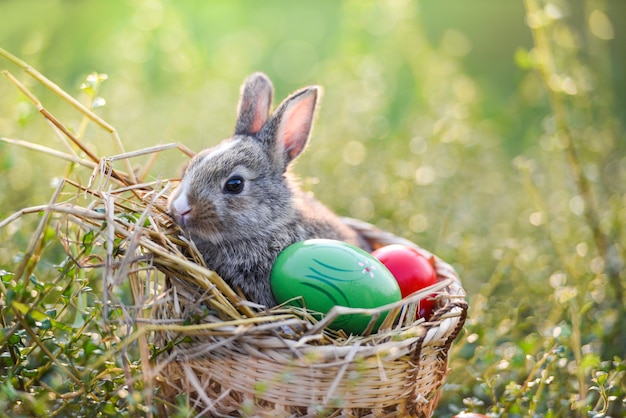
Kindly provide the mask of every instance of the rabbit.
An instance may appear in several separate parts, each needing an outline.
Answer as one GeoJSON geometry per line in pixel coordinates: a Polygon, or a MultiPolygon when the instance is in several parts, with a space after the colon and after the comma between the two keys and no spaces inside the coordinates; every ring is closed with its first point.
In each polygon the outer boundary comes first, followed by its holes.
{"type": "Polygon", "coordinates": [[[303,192],[289,170],[291,164],[303,151],[309,139],[317,103],[321,88],[317,86],[306,87],[294,93],[282,102],[274,113],[270,115],[273,92],[272,83],[264,73],[255,73],[248,77],[242,86],[234,135],[211,148],[201,151],[190,160],[177,187],[169,197],[168,210],[175,222],[187,232],[202,255],[208,267],[214,270],[234,289],[240,289],[249,300],[268,307],[277,305],[270,287],[270,273],[278,254],[290,244],[307,239],[322,238],[341,240],[371,251],[368,242],[351,228],[343,224],[340,219],[309,193],[303,192]]]}

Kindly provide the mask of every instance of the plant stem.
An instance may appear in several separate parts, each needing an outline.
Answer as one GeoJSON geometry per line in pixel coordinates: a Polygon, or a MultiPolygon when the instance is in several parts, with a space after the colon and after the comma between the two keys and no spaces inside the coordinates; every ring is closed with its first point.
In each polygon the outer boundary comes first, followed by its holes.
{"type": "Polygon", "coordinates": [[[582,343],[580,310],[575,298],[571,300],[569,309],[570,311],[570,317],[572,321],[572,330],[571,341],[572,349],[576,364],[576,375],[578,382],[578,398],[577,408],[583,407],[585,403],[588,391],[585,376],[586,371],[584,369],[582,364],[583,362],[582,343]]]}

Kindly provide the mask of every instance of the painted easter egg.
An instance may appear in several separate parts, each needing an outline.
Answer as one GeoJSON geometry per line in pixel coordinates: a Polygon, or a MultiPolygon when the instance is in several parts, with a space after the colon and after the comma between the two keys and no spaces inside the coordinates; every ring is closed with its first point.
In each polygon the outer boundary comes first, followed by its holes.
{"type": "MultiPolygon", "coordinates": [[[[437,277],[434,265],[434,258],[427,258],[420,253],[415,249],[404,245],[396,244],[381,247],[371,254],[382,262],[393,275],[399,284],[402,294],[402,298],[408,296],[424,288],[437,283],[437,277]]],[[[420,303],[419,316],[426,318],[430,316],[435,307],[434,294],[421,300],[420,303]]]]}
{"type": "MultiPolygon", "coordinates": [[[[341,306],[355,308],[374,308],[401,300],[401,293],[398,284],[387,268],[373,256],[361,249],[343,242],[324,239],[313,239],[295,243],[284,249],[277,258],[271,274],[271,285],[273,294],[279,303],[287,302],[294,305],[305,306],[308,310],[325,314],[335,306],[341,306]]],[[[341,316],[331,323],[330,327],[337,330],[342,328],[346,333],[359,334],[366,329],[372,318],[363,314],[350,314],[341,316]]],[[[373,327],[375,332],[385,318],[384,312],[373,327]]]]}

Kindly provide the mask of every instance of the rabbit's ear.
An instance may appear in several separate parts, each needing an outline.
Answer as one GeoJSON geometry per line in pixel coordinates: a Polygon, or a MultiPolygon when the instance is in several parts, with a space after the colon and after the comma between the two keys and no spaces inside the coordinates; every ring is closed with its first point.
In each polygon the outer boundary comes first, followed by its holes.
{"type": "Polygon", "coordinates": [[[303,151],[307,143],[311,130],[315,114],[317,98],[321,89],[316,86],[311,86],[299,91],[286,99],[278,108],[266,126],[274,132],[268,132],[270,140],[273,142],[276,152],[280,153],[286,166],[303,151]]]}
{"type": "Polygon", "coordinates": [[[271,81],[265,74],[259,72],[253,74],[248,77],[243,85],[240,99],[238,107],[238,117],[235,129],[235,135],[254,135],[261,129],[268,119],[272,101],[273,89],[271,81]]]}

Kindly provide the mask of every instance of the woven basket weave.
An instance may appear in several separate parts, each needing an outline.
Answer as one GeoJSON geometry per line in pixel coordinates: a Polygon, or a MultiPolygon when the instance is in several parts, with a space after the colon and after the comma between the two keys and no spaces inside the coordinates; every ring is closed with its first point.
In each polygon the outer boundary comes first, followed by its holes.
{"type": "MultiPolygon", "coordinates": [[[[162,345],[187,338],[156,359],[162,397],[171,401],[181,393],[187,394],[192,408],[201,416],[297,417],[302,416],[390,417],[430,417],[436,407],[448,369],[448,350],[464,324],[467,308],[464,291],[456,273],[450,265],[435,256],[435,266],[441,289],[437,293],[437,308],[428,322],[416,317],[420,295],[404,299],[396,308],[399,313],[396,323],[369,336],[329,338],[327,333],[317,332],[299,332],[307,327],[298,318],[219,328],[221,319],[201,310],[203,296],[195,287],[176,277],[169,279],[169,295],[159,307],[163,318],[187,320],[204,312],[203,323],[213,324],[219,329],[208,337],[200,335],[194,327],[182,331],[157,333],[156,342],[162,345]]],[[[428,257],[433,255],[408,241],[377,229],[367,223],[347,218],[343,221],[358,231],[376,248],[393,243],[409,244],[428,257]]],[[[165,405],[160,412],[163,417],[172,412],[165,405]]]]}

